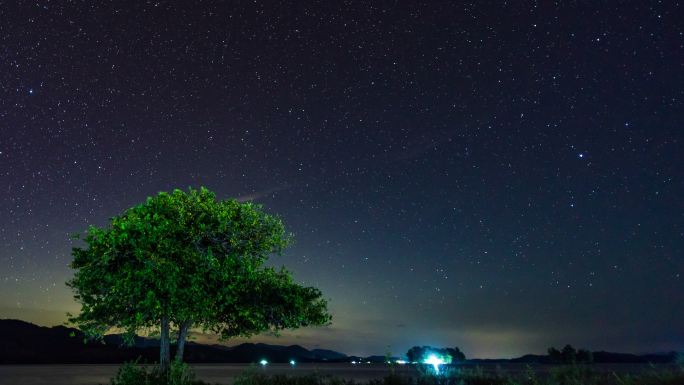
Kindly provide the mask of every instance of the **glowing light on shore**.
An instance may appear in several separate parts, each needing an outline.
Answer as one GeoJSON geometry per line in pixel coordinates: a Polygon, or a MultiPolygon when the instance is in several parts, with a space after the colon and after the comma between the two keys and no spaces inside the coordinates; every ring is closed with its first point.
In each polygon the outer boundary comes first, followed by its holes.
{"type": "Polygon", "coordinates": [[[262,366],[266,366],[268,363],[269,362],[265,359],[263,359],[259,362],[262,366]]]}
{"type": "Polygon", "coordinates": [[[432,365],[436,373],[439,373],[439,366],[445,364],[445,360],[441,358],[434,354],[430,354],[428,357],[423,360],[423,363],[426,364],[432,365]]]}
{"type": "Polygon", "coordinates": [[[398,364],[403,365],[407,363],[407,361],[399,359],[400,360],[396,360],[395,363],[398,364]]]}
{"type": "Polygon", "coordinates": [[[295,360],[290,360],[289,362],[291,366],[295,366],[296,364],[295,360]]]}

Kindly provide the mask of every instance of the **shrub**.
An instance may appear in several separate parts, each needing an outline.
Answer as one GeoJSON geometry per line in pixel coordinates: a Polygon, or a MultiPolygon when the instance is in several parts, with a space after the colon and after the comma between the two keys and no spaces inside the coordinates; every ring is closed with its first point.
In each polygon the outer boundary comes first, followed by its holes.
{"type": "Polygon", "coordinates": [[[111,385],[208,385],[205,383],[195,379],[194,374],[187,364],[182,363],[172,362],[169,373],[165,376],[159,371],[158,367],[148,367],[140,364],[136,361],[123,364],[119,369],[116,375],[111,381],[111,385]]]}
{"type": "Polygon", "coordinates": [[[137,361],[129,363],[124,363],[119,369],[115,377],[111,381],[111,385],[151,385],[151,373],[148,372],[147,368],[143,366],[139,366],[137,361]]]}

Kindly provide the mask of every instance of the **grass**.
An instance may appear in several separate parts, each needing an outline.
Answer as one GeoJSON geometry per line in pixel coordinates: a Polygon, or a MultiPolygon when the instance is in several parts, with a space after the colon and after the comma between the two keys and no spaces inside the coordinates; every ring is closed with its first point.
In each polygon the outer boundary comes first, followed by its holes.
{"type": "MultiPolygon", "coordinates": [[[[614,373],[598,372],[585,365],[570,365],[551,369],[548,373],[538,373],[530,367],[523,373],[514,375],[502,371],[486,372],[480,368],[470,369],[445,368],[442,374],[436,375],[424,370],[419,376],[400,375],[391,371],[383,378],[360,382],[321,374],[312,374],[299,376],[283,375],[267,375],[250,369],[234,380],[234,385],[684,385],[684,368],[665,370],[654,368],[638,375],[619,375],[614,373]]],[[[116,377],[112,380],[111,385],[210,385],[202,381],[194,379],[194,375],[186,364],[174,364],[168,378],[164,378],[153,368],[148,368],[132,363],[121,367],[116,377]]]]}
{"type": "Polygon", "coordinates": [[[291,376],[278,375],[270,376],[255,372],[248,372],[236,379],[234,385],[684,385],[684,370],[680,369],[672,370],[659,370],[653,369],[639,375],[619,375],[611,373],[593,371],[590,366],[576,365],[569,365],[564,367],[554,368],[549,373],[539,374],[529,367],[525,373],[517,375],[508,374],[503,372],[494,373],[486,372],[480,368],[459,370],[455,369],[449,370],[440,375],[436,375],[424,372],[417,377],[395,374],[389,374],[383,378],[359,382],[321,375],[291,376]]]}

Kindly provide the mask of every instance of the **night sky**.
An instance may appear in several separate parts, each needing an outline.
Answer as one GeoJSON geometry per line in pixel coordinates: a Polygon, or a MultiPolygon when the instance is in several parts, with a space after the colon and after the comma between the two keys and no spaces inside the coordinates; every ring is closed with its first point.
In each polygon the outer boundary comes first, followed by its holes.
{"type": "Polygon", "coordinates": [[[287,266],[300,282],[322,288],[334,317],[331,327],[299,330],[275,339],[267,335],[254,340],[336,349],[351,354],[401,354],[415,344],[461,347],[468,356],[501,357],[544,352],[548,346],[570,343],[578,347],[634,352],[658,352],[684,348],[684,26],[682,5],[674,1],[593,2],[461,2],[237,1],[220,6],[212,2],[96,1],[38,1],[0,2],[0,310],[0,318],[19,318],[49,326],[65,322],[65,312],[79,310],[64,282],[70,277],[70,234],[100,224],[161,190],[206,186],[223,198],[252,199],[282,218],[297,242],[272,264],[287,266]]]}

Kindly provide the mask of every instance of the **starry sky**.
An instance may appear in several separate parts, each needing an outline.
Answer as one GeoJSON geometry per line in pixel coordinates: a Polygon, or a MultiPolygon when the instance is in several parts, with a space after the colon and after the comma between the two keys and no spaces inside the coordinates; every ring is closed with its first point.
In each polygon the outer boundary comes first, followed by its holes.
{"type": "Polygon", "coordinates": [[[510,357],[568,343],[579,347],[634,352],[684,350],[684,127],[684,11],[677,1],[590,2],[312,1],[157,2],[153,1],[36,1],[0,2],[0,188],[0,318],[20,318],[43,325],[64,323],[66,311],[79,310],[64,283],[70,276],[70,234],[99,225],[148,196],[175,188],[206,186],[223,198],[234,197],[261,203],[268,212],[281,216],[297,242],[272,264],[288,266],[298,281],[322,288],[334,316],[332,326],[285,333],[282,337],[262,336],[253,340],[330,348],[353,354],[403,353],[412,345],[460,346],[469,357],[510,357]]]}

